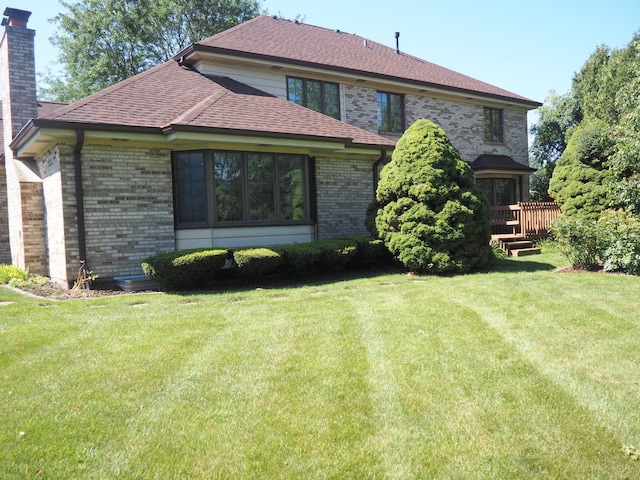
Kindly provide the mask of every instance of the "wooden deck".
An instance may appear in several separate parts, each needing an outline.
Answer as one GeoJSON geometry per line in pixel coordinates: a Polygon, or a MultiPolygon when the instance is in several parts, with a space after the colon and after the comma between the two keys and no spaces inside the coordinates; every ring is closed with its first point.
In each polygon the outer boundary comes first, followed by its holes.
{"type": "Polygon", "coordinates": [[[534,246],[534,241],[548,236],[550,228],[560,213],[559,205],[554,202],[520,202],[514,205],[491,207],[491,225],[492,233],[491,240],[498,242],[502,249],[510,255],[516,256],[529,255],[539,253],[540,249],[534,246]]]}

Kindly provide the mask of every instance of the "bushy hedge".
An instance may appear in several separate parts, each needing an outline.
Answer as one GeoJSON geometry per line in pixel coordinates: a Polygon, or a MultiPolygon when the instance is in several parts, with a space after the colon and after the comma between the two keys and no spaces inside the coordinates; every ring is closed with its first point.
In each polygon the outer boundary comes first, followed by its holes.
{"type": "Polygon", "coordinates": [[[233,257],[236,265],[241,275],[245,277],[259,277],[271,274],[278,270],[282,265],[284,261],[282,256],[279,252],[266,248],[249,248],[233,252],[233,257]]]}
{"type": "Polygon", "coordinates": [[[219,278],[221,274],[221,270],[229,256],[228,249],[193,249],[165,253],[152,256],[142,261],[142,268],[145,274],[169,289],[179,289],[205,285],[219,278]]]}
{"type": "Polygon", "coordinates": [[[619,271],[635,275],[640,275],[640,217],[627,211],[606,211],[600,217],[597,224],[599,254],[605,271],[619,271]]]}
{"type": "Polygon", "coordinates": [[[327,272],[387,262],[392,259],[382,241],[363,236],[351,236],[306,243],[287,245],[269,248],[264,247],[239,249],[232,252],[224,249],[203,249],[172,252],[155,255],[144,260],[142,264],[144,273],[169,289],[180,289],[204,286],[221,277],[222,273],[221,269],[227,259],[232,257],[238,274],[242,279],[255,279],[269,275],[276,274],[287,277],[302,274],[327,272]]]}
{"type": "Polygon", "coordinates": [[[599,259],[598,254],[598,244],[596,228],[596,222],[580,216],[571,216],[561,215],[554,223],[551,232],[555,240],[559,250],[569,261],[573,268],[590,270],[594,270],[598,268],[599,259]]]}
{"type": "Polygon", "coordinates": [[[559,249],[567,258],[570,262],[572,267],[581,269],[594,270],[601,267],[606,271],[614,271],[640,275],[640,217],[630,212],[618,210],[602,212],[597,221],[578,216],[570,217],[563,215],[557,219],[551,230],[559,249]]]}

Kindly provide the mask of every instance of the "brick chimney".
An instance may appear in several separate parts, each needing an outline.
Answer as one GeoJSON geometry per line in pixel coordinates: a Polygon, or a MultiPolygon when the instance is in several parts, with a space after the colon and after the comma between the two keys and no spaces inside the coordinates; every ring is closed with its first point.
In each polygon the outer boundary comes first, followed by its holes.
{"type": "Polygon", "coordinates": [[[32,12],[6,7],[1,25],[6,28],[0,41],[0,71],[2,75],[2,93],[3,118],[5,122],[5,146],[9,143],[8,139],[12,139],[29,119],[37,117],[37,101],[34,44],[35,30],[27,29],[27,21],[32,12]],[[7,130],[7,123],[10,124],[11,129],[7,130]]]}
{"type": "Polygon", "coordinates": [[[4,152],[4,167],[5,181],[0,187],[0,194],[6,198],[6,202],[0,202],[0,217],[4,223],[0,227],[0,250],[7,250],[4,231],[8,231],[11,260],[13,264],[23,268],[29,268],[32,273],[46,274],[46,254],[43,193],[41,179],[34,168],[35,162],[15,159],[9,145],[14,137],[29,120],[37,117],[36,81],[34,45],[35,31],[27,28],[27,21],[32,12],[6,7],[1,25],[5,28],[0,37],[0,74],[2,78],[2,109],[4,152]]]}

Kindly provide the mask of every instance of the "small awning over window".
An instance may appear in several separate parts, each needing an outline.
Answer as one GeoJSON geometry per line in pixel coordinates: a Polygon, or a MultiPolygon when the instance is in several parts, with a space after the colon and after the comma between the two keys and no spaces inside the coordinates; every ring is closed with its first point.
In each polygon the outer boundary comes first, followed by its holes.
{"type": "Polygon", "coordinates": [[[477,157],[470,165],[475,174],[486,173],[498,173],[521,174],[534,172],[536,169],[515,161],[512,157],[505,155],[484,154],[477,157]]]}

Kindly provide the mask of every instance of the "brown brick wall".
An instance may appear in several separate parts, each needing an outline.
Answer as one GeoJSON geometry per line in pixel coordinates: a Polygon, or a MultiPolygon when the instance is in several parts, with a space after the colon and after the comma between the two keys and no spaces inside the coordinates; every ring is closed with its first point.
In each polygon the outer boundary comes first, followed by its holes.
{"type": "Polygon", "coordinates": [[[364,225],[366,210],[369,204],[374,198],[375,193],[373,189],[373,169],[374,161],[349,158],[348,159],[316,158],[316,177],[318,220],[318,237],[322,239],[346,235],[369,235],[364,225]]]}
{"type": "Polygon", "coordinates": [[[0,161],[0,263],[8,264],[11,263],[10,245],[9,238],[8,207],[7,206],[7,190],[5,168],[4,163],[0,161]]]}
{"type": "Polygon", "coordinates": [[[86,238],[89,266],[96,274],[107,277],[142,273],[140,261],[150,255],[175,249],[171,163],[171,151],[162,149],[105,147],[107,146],[85,146],[82,153],[86,238]]]}
{"type": "Polygon", "coordinates": [[[56,145],[43,156],[38,162],[38,166],[43,182],[43,197],[47,225],[46,232],[46,243],[47,247],[49,276],[55,281],[61,284],[67,284],[75,278],[78,263],[77,236],[75,209],[73,166],[73,150],[71,145],[56,145]],[[68,259],[74,259],[74,263],[69,263],[68,259]],[[61,162],[61,158],[65,158],[66,162],[61,162]],[[63,191],[69,193],[63,196],[63,191]]]}
{"type": "Polygon", "coordinates": [[[25,183],[20,184],[20,192],[22,199],[22,217],[23,225],[22,229],[24,250],[24,259],[25,267],[32,273],[47,276],[48,270],[45,237],[45,223],[43,206],[42,183],[34,182],[25,183]]]}
{"type": "MultiPolygon", "coordinates": [[[[82,166],[87,257],[87,268],[101,278],[142,273],[140,264],[142,259],[153,254],[175,249],[170,151],[162,149],[138,148],[123,148],[100,145],[85,145],[82,151],[82,166]]],[[[69,145],[57,145],[39,160],[38,164],[42,177],[48,224],[47,231],[47,244],[51,276],[61,283],[72,283],[80,265],[76,208],[73,156],[73,147],[69,145]]]]}
{"type": "Polygon", "coordinates": [[[377,121],[376,90],[353,85],[345,85],[345,100],[346,122],[357,127],[378,134],[377,121]]]}
{"type": "MultiPolygon", "coordinates": [[[[6,26],[1,37],[0,50],[0,71],[2,75],[2,108],[6,187],[2,188],[1,194],[6,193],[6,215],[9,235],[11,262],[19,267],[28,268],[35,273],[46,273],[43,269],[44,242],[42,234],[43,220],[41,188],[37,178],[31,178],[32,183],[20,183],[21,179],[13,158],[13,152],[7,147],[14,136],[28,120],[37,116],[36,87],[34,52],[34,41],[35,31],[26,28],[6,26]]],[[[0,247],[7,255],[4,246],[0,242],[0,247]]],[[[4,231],[4,221],[0,231],[4,231]]],[[[4,238],[0,232],[0,241],[4,238]]]]}
{"type": "MultiPolygon", "coordinates": [[[[528,158],[527,111],[514,109],[504,109],[504,126],[505,138],[503,144],[493,144],[484,141],[484,111],[482,105],[408,94],[405,97],[405,115],[406,125],[409,126],[417,120],[423,118],[433,121],[443,128],[453,144],[460,152],[463,159],[470,162],[482,154],[497,154],[508,155],[518,162],[527,164],[528,158]]],[[[373,133],[378,133],[377,122],[376,90],[355,85],[345,85],[345,96],[346,122],[373,133]]],[[[384,135],[389,139],[397,141],[401,135],[384,135]]]]}
{"type": "Polygon", "coordinates": [[[528,165],[528,150],[527,119],[525,111],[507,109],[503,110],[504,143],[498,144],[486,142],[484,138],[484,107],[479,105],[412,95],[406,95],[405,100],[405,112],[408,126],[420,118],[425,118],[435,122],[446,132],[453,145],[459,150],[463,159],[470,162],[482,154],[497,154],[510,156],[516,161],[528,165]]]}

